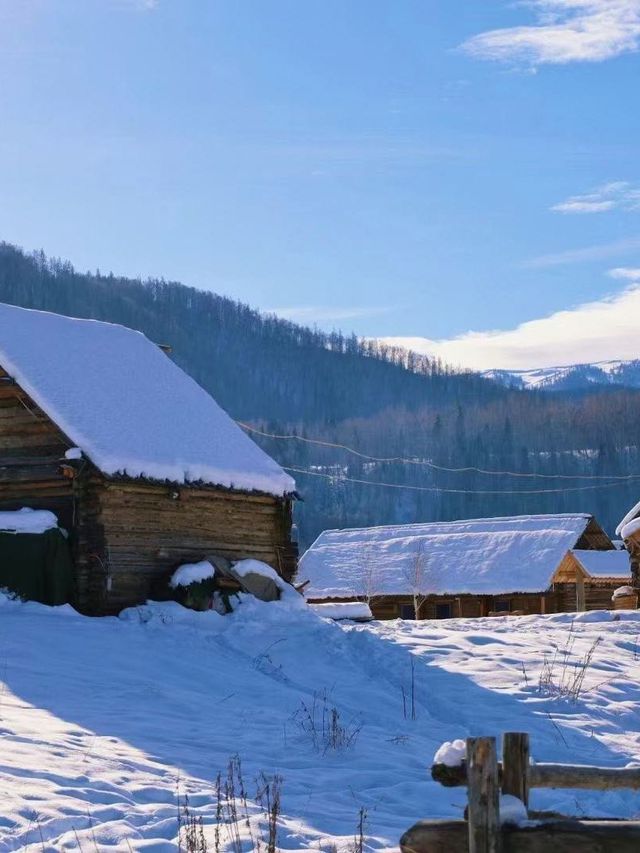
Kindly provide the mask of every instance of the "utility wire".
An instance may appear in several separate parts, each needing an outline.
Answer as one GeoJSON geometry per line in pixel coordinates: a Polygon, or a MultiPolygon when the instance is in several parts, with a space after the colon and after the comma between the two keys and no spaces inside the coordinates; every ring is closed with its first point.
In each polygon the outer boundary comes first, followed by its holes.
{"type": "Polygon", "coordinates": [[[640,479],[640,474],[614,475],[606,475],[550,474],[531,472],[519,472],[485,469],[472,466],[455,468],[439,465],[426,460],[402,457],[378,457],[366,454],[346,445],[292,434],[275,434],[264,431],[240,421],[236,421],[240,427],[250,432],[266,438],[278,440],[292,440],[327,448],[343,450],[367,461],[382,463],[401,463],[427,467],[439,471],[450,473],[467,473],[471,472],[494,476],[505,476],[527,478],[585,480],[601,480],[625,482],[640,479]]]}
{"type": "Polygon", "coordinates": [[[620,486],[626,483],[618,481],[600,484],[552,489],[526,490],[490,490],[458,489],[422,486],[374,481],[348,477],[344,475],[338,475],[289,466],[281,466],[288,472],[303,474],[327,479],[338,482],[348,482],[371,486],[427,492],[485,495],[526,495],[553,494],[602,489],[620,486]]]}

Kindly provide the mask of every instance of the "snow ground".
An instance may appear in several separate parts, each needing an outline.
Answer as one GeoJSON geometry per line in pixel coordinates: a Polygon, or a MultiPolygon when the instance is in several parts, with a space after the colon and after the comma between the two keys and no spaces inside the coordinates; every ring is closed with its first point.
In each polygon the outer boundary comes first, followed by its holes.
{"type": "MultiPolygon", "coordinates": [[[[85,619],[67,607],[50,608],[0,599],[0,726],[2,749],[0,753],[0,851],[175,851],[177,847],[177,792],[188,793],[193,813],[202,816],[211,841],[215,816],[214,778],[234,753],[240,755],[249,790],[260,771],[283,776],[283,816],[279,830],[282,850],[348,850],[362,805],[367,808],[367,849],[397,849],[398,838],[416,818],[461,815],[465,791],[440,787],[430,780],[427,767],[441,742],[473,734],[498,734],[506,729],[530,731],[534,759],[622,766],[640,760],[640,612],[589,613],[573,619],[568,615],[407,623],[335,624],[306,609],[245,599],[235,614],[194,613],[174,604],[145,606],[126,613],[127,618],[85,619]],[[311,707],[314,693],[326,691],[350,731],[361,730],[350,749],[319,751],[293,718],[303,702],[311,707]],[[580,698],[575,702],[537,690],[545,655],[572,644],[572,660],[579,660],[599,638],[580,698]],[[414,661],[416,720],[403,718],[402,690],[409,696],[414,661]]],[[[533,806],[600,816],[638,815],[637,795],[632,792],[535,791],[533,806]]]]}

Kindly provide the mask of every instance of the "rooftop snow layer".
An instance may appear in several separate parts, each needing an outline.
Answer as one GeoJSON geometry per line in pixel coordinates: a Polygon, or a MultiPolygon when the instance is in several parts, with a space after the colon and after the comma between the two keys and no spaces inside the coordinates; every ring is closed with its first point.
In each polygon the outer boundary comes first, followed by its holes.
{"type": "Polygon", "coordinates": [[[629,553],[625,550],[600,551],[588,550],[573,550],[572,553],[579,561],[589,575],[595,578],[602,577],[614,577],[627,578],[630,574],[629,553]]]}
{"type": "Polygon", "coordinates": [[[640,502],[636,503],[625,516],[619,524],[616,529],[616,535],[620,535],[624,538],[622,531],[624,527],[628,525],[631,521],[637,518],[640,514],[640,502]]]}
{"type": "Polygon", "coordinates": [[[58,523],[56,515],[50,511],[44,510],[35,510],[25,507],[17,511],[4,511],[0,512],[0,532],[36,534],[40,534],[57,527],[58,523]]]}
{"type": "Polygon", "coordinates": [[[177,483],[200,482],[241,490],[255,490],[280,496],[295,490],[294,481],[236,425],[226,412],[192,379],[141,333],[116,324],[77,319],[0,304],[0,365],[105,475],[121,474],[177,483]]]}
{"type": "Polygon", "coordinates": [[[345,598],[375,595],[408,595],[415,590],[422,594],[498,594],[508,592],[538,592],[547,589],[553,573],[566,553],[576,545],[592,516],[583,514],[526,516],[324,531],[302,557],[298,572],[298,579],[311,581],[304,591],[307,598],[345,598]]]}

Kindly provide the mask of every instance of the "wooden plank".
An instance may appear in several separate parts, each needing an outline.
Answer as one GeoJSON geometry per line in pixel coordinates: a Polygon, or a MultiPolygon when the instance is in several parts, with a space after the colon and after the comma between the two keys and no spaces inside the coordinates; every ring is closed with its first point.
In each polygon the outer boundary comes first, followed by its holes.
{"type": "MultiPolygon", "coordinates": [[[[636,853],[640,848],[640,821],[569,820],[543,822],[536,826],[519,827],[505,826],[502,830],[503,853],[577,853],[636,853]]],[[[400,840],[401,853],[470,853],[466,822],[462,820],[433,820],[418,822],[405,833],[400,840]]]]}
{"type": "Polygon", "coordinates": [[[618,788],[640,789],[640,767],[624,768],[613,768],[592,766],[574,765],[546,764],[542,763],[531,765],[529,775],[529,781],[530,787],[543,788],[581,788],[601,790],[620,789],[618,788]]]}
{"type": "Polygon", "coordinates": [[[467,781],[468,787],[468,842],[469,853],[501,853],[501,840],[499,810],[499,796],[496,742],[494,737],[479,737],[477,738],[468,738],[466,744],[467,781]]]}
{"type": "MultiPolygon", "coordinates": [[[[615,768],[579,765],[564,765],[548,763],[538,763],[530,766],[528,776],[530,788],[572,788],[606,790],[627,788],[636,790],[640,789],[640,767],[615,768]]],[[[446,787],[460,787],[467,785],[467,772],[465,766],[451,767],[437,764],[432,766],[431,773],[433,779],[446,787]]],[[[502,765],[498,764],[499,779],[502,774],[502,765]]]]}
{"type": "Polygon", "coordinates": [[[525,806],[528,806],[529,787],[528,775],[529,771],[529,733],[510,732],[503,735],[502,748],[502,770],[501,787],[502,793],[514,796],[521,800],[525,806]]]}

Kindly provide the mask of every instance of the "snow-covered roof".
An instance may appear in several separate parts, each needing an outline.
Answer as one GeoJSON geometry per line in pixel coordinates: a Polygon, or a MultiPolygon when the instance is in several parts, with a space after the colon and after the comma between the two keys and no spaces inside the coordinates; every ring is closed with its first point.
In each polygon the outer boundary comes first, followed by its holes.
{"type": "Polygon", "coordinates": [[[373,595],[410,595],[415,587],[421,594],[499,594],[509,592],[538,592],[548,588],[553,573],[569,549],[574,548],[592,517],[586,514],[566,514],[511,517],[324,531],[302,557],[298,572],[300,580],[310,580],[304,594],[310,599],[339,598],[373,595]]]}
{"type": "Polygon", "coordinates": [[[630,574],[629,553],[625,550],[614,550],[602,551],[573,549],[572,553],[591,577],[598,578],[627,578],[630,574]]]}
{"type": "Polygon", "coordinates": [[[291,493],[296,488],[293,479],[242,431],[214,399],[142,333],[118,325],[90,320],[74,319],[54,314],[0,304],[0,365],[105,475],[121,474],[177,483],[199,482],[241,490],[254,490],[276,495],[291,493]]]}
{"type": "Polygon", "coordinates": [[[615,532],[625,540],[637,532],[640,528],[640,501],[637,504],[633,506],[618,525],[615,532]]]}

